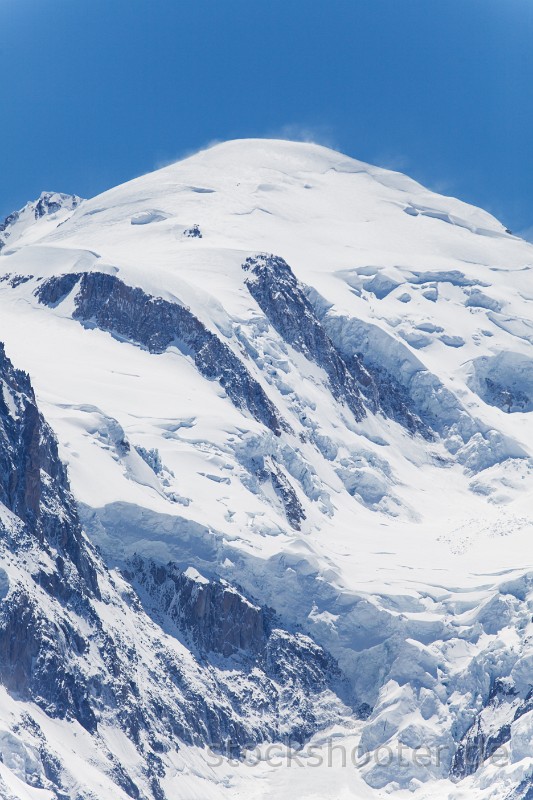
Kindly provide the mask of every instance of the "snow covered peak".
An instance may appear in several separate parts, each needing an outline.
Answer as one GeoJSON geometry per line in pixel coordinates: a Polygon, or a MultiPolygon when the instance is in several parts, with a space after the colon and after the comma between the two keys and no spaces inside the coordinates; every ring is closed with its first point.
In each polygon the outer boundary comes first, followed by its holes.
{"type": "MultiPolygon", "coordinates": [[[[284,629],[303,631],[333,656],[365,719],[354,722],[366,748],[443,744],[451,756],[429,772],[415,764],[411,771],[369,764],[363,778],[374,789],[410,788],[451,775],[465,779],[490,750],[475,732],[502,712],[497,735],[512,743],[514,763],[501,786],[516,786],[528,770],[518,766],[529,731],[527,671],[531,656],[526,630],[530,619],[533,464],[533,246],[509,234],[490,213],[432,192],[403,175],[367,165],[315,144],[241,139],[221,144],[110,190],[74,208],[55,211],[53,197],[42,201],[43,215],[35,220],[36,206],[24,212],[31,223],[13,247],[4,247],[0,284],[0,334],[18,364],[30,374],[40,406],[57,435],[86,531],[111,565],[127,569],[157,621],[173,607],[176,595],[228,601],[227,583],[278,615],[284,629]]],[[[478,797],[487,798],[491,765],[472,778],[478,797]]],[[[458,798],[463,790],[446,783],[442,793],[458,798]]],[[[5,412],[14,420],[14,400],[5,394],[5,412]]],[[[229,616],[230,635],[241,636],[229,616]]],[[[378,797],[366,787],[360,796],[378,797]]]]}
{"type": "Polygon", "coordinates": [[[73,210],[79,205],[82,200],[78,196],[54,192],[42,192],[38,200],[28,205],[34,208],[35,220],[47,215],[54,214],[62,210],[73,210]]]}
{"type": "Polygon", "coordinates": [[[371,165],[345,155],[333,149],[316,143],[295,141],[280,139],[250,138],[248,139],[237,139],[214,144],[176,163],[185,163],[196,167],[202,164],[224,170],[229,167],[238,174],[248,169],[258,170],[263,169],[270,169],[291,174],[304,171],[318,173],[333,169],[348,172],[357,172],[375,169],[371,165]]]}
{"type": "Polygon", "coordinates": [[[66,220],[69,214],[81,204],[82,200],[79,196],[47,191],[41,193],[37,200],[28,202],[23,208],[8,215],[0,225],[0,251],[8,246],[23,244],[20,240],[24,237],[25,243],[41,237],[66,220]],[[34,225],[41,220],[44,220],[44,224],[34,225]]]}
{"type": "Polygon", "coordinates": [[[310,273],[328,268],[340,271],[377,264],[389,270],[407,262],[423,271],[430,264],[449,263],[449,256],[480,264],[516,253],[515,264],[524,262],[518,248],[504,249],[501,240],[512,240],[502,224],[488,213],[456,199],[437,194],[399,173],[375,167],[315,144],[275,140],[247,139],[221,143],[170,165],[116,187],[88,200],[57,230],[42,228],[32,234],[32,242],[72,244],[101,253],[106,260],[121,261],[130,246],[133,254],[149,242],[160,251],[165,246],[165,262],[170,260],[177,240],[202,240],[203,247],[280,254],[304,281],[310,273]]]}
{"type": "Polygon", "coordinates": [[[134,195],[139,187],[149,188],[166,192],[170,191],[173,183],[177,189],[186,179],[191,179],[191,187],[199,193],[239,187],[250,189],[252,184],[263,176],[270,175],[270,181],[255,187],[258,191],[269,192],[301,186],[306,189],[318,188],[312,181],[312,176],[335,179],[331,173],[360,177],[347,183],[363,195],[393,197],[402,202],[408,201],[407,195],[425,199],[429,207],[414,205],[414,211],[422,213],[433,208],[460,211],[468,218],[478,214],[486,223],[489,219],[500,232],[505,230],[491,215],[481,209],[477,209],[453,198],[445,197],[431,191],[406,175],[366,163],[319,144],[276,139],[238,139],[216,144],[158,170],[135,179],[111,191],[134,195]],[[202,176],[211,178],[203,185],[194,183],[202,176]],[[309,181],[304,181],[307,174],[309,181]]]}

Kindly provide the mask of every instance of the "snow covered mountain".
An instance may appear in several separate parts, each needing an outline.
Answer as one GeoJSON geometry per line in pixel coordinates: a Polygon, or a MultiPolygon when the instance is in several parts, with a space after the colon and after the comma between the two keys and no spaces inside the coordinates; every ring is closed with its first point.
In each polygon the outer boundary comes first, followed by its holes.
{"type": "Polygon", "coordinates": [[[3,562],[0,674],[3,686],[0,787],[6,797],[116,798],[365,797],[522,799],[533,797],[533,571],[532,567],[533,249],[482,210],[431,192],[403,175],[372,167],[320,146],[280,141],[230,141],[88,200],[48,193],[7,219],[0,233],[0,339],[6,346],[0,362],[0,455],[3,562]],[[264,748],[298,748],[298,766],[272,764],[264,748]],[[261,746],[263,757],[252,770],[242,761],[243,749],[261,746]],[[343,768],[339,750],[329,765],[331,741],[359,759],[343,768]]]}
{"type": "Polygon", "coordinates": [[[79,197],[60,193],[42,192],[38,200],[34,202],[29,202],[21,209],[10,214],[0,225],[0,250],[9,245],[13,245],[24,235],[28,238],[39,239],[49,231],[54,229],[68,218],[70,214],[83,201],[79,197]]]}

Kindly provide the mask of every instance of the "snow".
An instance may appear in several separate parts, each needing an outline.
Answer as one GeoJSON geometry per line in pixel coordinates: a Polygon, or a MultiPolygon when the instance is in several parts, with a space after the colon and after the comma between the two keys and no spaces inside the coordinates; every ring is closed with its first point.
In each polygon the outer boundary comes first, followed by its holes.
{"type": "Polygon", "coordinates": [[[16,401],[14,396],[11,390],[4,380],[2,380],[2,391],[4,402],[6,406],[11,417],[15,419],[18,417],[18,410],[16,401]]]}
{"type": "Polygon", "coordinates": [[[210,582],[203,576],[193,567],[188,567],[184,573],[187,577],[196,582],[202,584],[207,584],[210,582]]]}
{"type": "Polygon", "coordinates": [[[34,242],[54,229],[68,218],[75,208],[83,202],[80,197],[52,192],[42,192],[37,201],[28,203],[21,209],[6,219],[0,231],[0,249],[5,248],[7,252],[15,252],[21,246],[30,242],[34,242]]]}
{"type": "MultiPolygon", "coordinates": [[[[220,144],[178,163],[115,188],[72,209],[19,226],[0,254],[0,275],[33,276],[16,287],[0,281],[0,337],[15,364],[30,373],[42,413],[55,430],[87,531],[113,566],[135,552],[183,565],[188,576],[201,583],[214,570],[313,635],[334,654],[358,695],[375,708],[370,721],[334,735],[347,746],[361,738],[369,749],[394,741],[450,744],[451,717],[466,728],[466,696],[484,695],[475,667],[488,669],[504,627],[518,626],[526,600],[517,599],[508,612],[489,603],[532,571],[530,494],[533,488],[532,351],[533,246],[513,236],[487,212],[431,192],[405,176],[370,166],[316,145],[278,141],[244,140],[220,144]],[[231,402],[218,384],[202,378],[190,356],[175,346],[158,355],[72,319],[77,288],[53,309],[40,304],[34,294],[41,278],[85,271],[106,272],[153,295],[185,305],[242,360],[293,429],[279,439],[231,402]],[[290,265],[334,344],[345,357],[360,354],[394,374],[420,413],[436,421],[435,441],[410,436],[398,423],[371,413],[360,423],[328,393],[324,371],[284,343],[247,290],[241,264],[259,251],[280,255],[290,265]],[[300,532],[290,528],[274,491],[253,477],[251,463],[257,458],[282,466],[307,514],[300,532]],[[486,376],[526,397],[508,410],[487,399],[486,376]],[[135,448],[157,449],[166,472],[158,475],[135,448]],[[197,223],[203,238],[183,236],[197,223]]],[[[209,770],[206,753],[184,747],[174,774],[164,778],[169,796],[226,798],[281,796],[304,798],[383,797],[388,785],[401,798],[503,798],[517,775],[528,771],[489,766],[456,787],[437,769],[368,766],[365,770],[289,768],[222,766],[209,770]]],[[[533,668],[525,644],[514,642],[511,675],[525,692],[533,668]]],[[[525,760],[532,740],[531,720],[525,715],[515,726],[513,761],[525,760]]],[[[86,773],[96,793],[111,792],[93,766],[86,773]]],[[[109,746],[126,760],[135,756],[110,731],[109,746]]],[[[5,759],[0,775],[15,797],[27,797],[13,783],[5,759]]],[[[10,415],[18,412],[8,387],[2,389],[10,415]]],[[[31,800],[48,798],[49,793],[25,788],[31,800]]]]}

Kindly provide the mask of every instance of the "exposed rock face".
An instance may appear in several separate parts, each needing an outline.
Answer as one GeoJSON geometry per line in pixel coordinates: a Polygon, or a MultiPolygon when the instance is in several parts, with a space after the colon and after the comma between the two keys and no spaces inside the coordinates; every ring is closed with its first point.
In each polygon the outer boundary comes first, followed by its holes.
{"type": "Polygon", "coordinates": [[[81,279],[81,273],[69,273],[46,280],[41,283],[35,293],[40,302],[50,307],[54,307],[59,303],[71,292],[74,287],[81,279]]]}
{"type": "Polygon", "coordinates": [[[367,408],[374,413],[378,411],[398,422],[413,434],[419,434],[428,439],[432,438],[431,427],[415,412],[415,404],[404,386],[381,364],[370,353],[366,356],[354,350],[348,355],[340,350],[333,341],[313,302],[314,291],[300,284],[287,263],[282,258],[272,255],[263,255],[247,259],[242,268],[249,273],[246,283],[250,292],[274,327],[285,341],[324,369],[328,376],[331,390],[335,398],[345,402],[353,412],[356,419],[363,419],[367,408]]]}
{"type": "Polygon", "coordinates": [[[77,517],[74,500],[70,492],[65,468],[58,456],[57,442],[51,430],[38,411],[28,375],[13,368],[5,353],[4,347],[0,344],[0,472],[2,479],[0,486],[0,502],[26,525],[31,534],[46,548],[53,548],[57,553],[57,568],[62,574],[65,559],[70,559],[91,591],[96,591],[97,585],[94,571],[83,549],[81,531],[77,517]]]}
{"type": "Polygon", "coordinates": [[[20,215],[18,211],[14,211],[5,218],[3,222],[0,223],[0,233],[5,231],[18,220],[20,215]]]}
{"type": "MultiPolygon", "coordinates": [[[[191,568],[183,572],[171,563],[164,566],[137,556],[130,561],[126,574],[145,605],[156,618],[163,616],[163,627],[170,625],[203,661],[212,658],[216,664],[240,672],[240,680],[254,687],[256,701],[262,704],[266,716],[262,724],[268,728],[268,736],[275,738],[284,729],[290,731],[288,738],[294,742],[303,743],[315,729],[321,714],[319,697],[324,693],[348,694],[342,675],[334,659],[308,636],[283,630],[271,609],[265,608],[246,597],[241,591],[220,580],[209,580],[191,568]],[[276,710],[271,728],[268,709],[273,704],[276,710]]],[[[244,744],[243,734],[249,733],[246,723],[252,712],[245,693],[242,698],[234,695],[233,702],[240,711],[243,727],[234,729],[235,742],[244,744]]]]}
{"type": "Polygon", "coordinates": [[[203,238],[199,225],[195,224],[190,228],[185,230],[183,235],[188,238],[203,238]]]}
{"type": "Polygon", "coordinates": [[[262,422],[276,434],[285,426],[272,402],[236,356],[217,336],[209,331],[186,307],[149,295],[139,288],[129,287],[113,275],[92,272],[66,275],[45,281],[38,289],[39,300],[47,305],[55,305],[68,294],[79,280],[80,287],[76,297],[73,317],[81,322],[95,325],[103,330],[113,332],[147,348],[151,353],[161,353],[172,344],[191,354],[200,373],[208,379],[218,381],[237,408],[247,408],[254,418],[262,422]]]}
{"type": "Polygon", "coordinates": [[[314,643],[309,637],[284,631],[272,610],[261,606],[245,596],[242,591],[221,580],[209,580],[190,567],[186,572],[171,563],[164,565],[136,556],[129,562],[127,576],[138,590],[141,598],[155,609],[156,613],[164,613],[180,633],[203,657],[214,654],[235,660],[248,668],[261,668],[269,678],[283,684],[291,685],[314,694],[332,686],[342,690],[342,676],[335,662],[328,653],[314,643]]]}
{"type": "Polygon", "coordinates": [[[507,797],[506,800],[533,800],[533,781],[530,779],[526,779],[520,783],[518,787],[511,792],[507,797]]]}
{"type": "Polygon", "coordinates": [[[43,192],[35,204],[34,215],[36,220],[46,215],[52,214],[57,212],[63,208],[74,209],[79,205],[82,199],[76,196],[52,192],[43,192]]]}
{"type": "Polygon", "coordinates": [[[10,233],[10,228],[18,221],[19,217],[19,212],[14,211],[5,218],[3,222],[0,223],[0,251],[4,248],[9,237],[10,233]]]}
{"type": "MultiPolygon", "coordinates": [[[[89,695],[96,685],[91,686],[84,674],[82,657],[88,645],[70,614],[66,612],[61,620],[48,617],[43,607],[36,602],[32,592],[24,587],[13,591],[9,597],[2,605],[0,616],[0,676],[3,685],[19,697],[32,701],[43,708],[50,717],[75,719],[90,732],[96,731],[96,714],[89,695]]],[[[81,607],[85,604],[85,614],[88,614],[88,604],[70,588],[70,601],[81,607]]],[[[34,575],[33,579],[39,585],[39,575],[34,575]]],[[[64,586],[59,588],[59,593],[66,594],[64,586]]],[[[57,590],[59,581],[55,581],[53,588],[57,590]]],[[[60,605],[53,601],[50,605],[54,607],[60,605]]]]}
{"type": "Polygon", "coordinates": [[[264,652],[272,624],[271,614],[245,598],[243,594],[223,581],[208,580],[193,569],[182,571],[172,564],[162,565],[136,556],[129,563],[127,575],[132,582],[140,587],[152,599],[157,598],[157,608],[168,616],[180,631],[188,637],[192,645],[205,654],[212,652],[227,657],[241,653],[248,658],[264,652]]]}
{"type": "MultiPolygon", "coordinates": [[[[236,750],[265,740],[302,742],[320,728],[340,720],[348,711],[337,694],[344,686],[336,662],[307,636],[283,630],[272,614],[223,581],[203,578],[192,569],[181,571],[171,565],[163,567],[136,557],[130,563],[132,585],[139,590],[142,604],[131,585],[105,567],[84,536],[53,433],[39,413],[28,375],[13,368],[2,347],[0,351],[0,558],[0,682],[19,699],[31,701],[49,716],[65,723],[76,720],[92,738],[93,758],[112,783],[129,797],[156,800],[168,798],[159,779],[165,774],[166,754],[176,750],[178,741],[236,750]],[[101,726],[114,728],[129,741],[141,766],[134,776],[120,762],[120,753],[111,752],[99,735],[101,726]],[[135,630],[134,640],[126,632],[135,630]]],[[[58,798],[88,800],[83,781],[57,753],[31,715],[15,729],[36,758],[28,781],[34,786],[52,790],[58,798]]]]}
{"type": "Polygon", "coordinates": [[[299,530],[302,522],[305,518],[305,512],[292,485],[281,469],[274,463],[270,472],[270,477],[274,491],[282,503],[284,508],[287,519],[292,528],[299,530]]]}
{"type": "Polygon", "coordinates": [[[526,697],[521,700],[516,690],[509,682],[496,679],[486,705],[478,715],[459,744],[455,753],[451,769],[451,775],[455,778],[463,778],[476,772],[482,763],[496,753],[503,745],[507,745],[511,739],[511,725],[533,709],[533,688],[526,697]]]}
{"type": "Polygon", "coordinates": [[[75,210],[83,200],[75,195],[52,192],[42,192],[39,198],[35,201],[27,203],[23,208],[8,215],[3,222],[0,222],[0,252],[9,240],[10,244],[17,240],[21,234],[34,223],[42,218],[62,212],[67,212],[75,210]]]}
{"type": "MultiPolygon", "coordinates": [[[[375,362],[370,358],[362,359],[375,382],[379,396],[379,407],[386,417],[396,421],[413,434],[419,434],[430,441],[435,437],[429,424],[421,419],[414,408],[414,404],[407,390],[401,383],[389,370],[375,362]]],[[[346,358],[347,363],[350,363],[350,359],[346,358]]]]}
{"type": "Polygon", "coordinates": [[[87,702],[87,684],[72,664],[84,650],[85,644],[67,612],[55,622],[36,599],[32,587],[47,595],[51,606],[76,606],[88,613],[90,599],[99,597],[97,570],[82,534],[64,466],[59,459],[55,437],[39,413],[28,375],[13,368],[0,345],[0,486],[0,500],[5,510],[0,519],[2,558],[7,567],[15,557],[27,565],[27,580],[13,583],[6,572],[6,584],[0,612],[0,675],[5,686],[46,708],[52,716],[71,714],[86,727],[94,727],[94,715],[87,702]]]}
{"type": "MultiPolygon", "coordinates": [[[[349,370],[332,343],[319,321],[301,286],[289,266],[282,258],[272,255],[260,255],[246,260],[242,267],[248,274],[246,286],[273,326],[286,342],[324,369],[329,379],[330,387],[335,398],[345,402],[358,421],[366,415],[362,390],[363,386],[367,397],[377,394],[372,378],[362,363],[354,356],[349,370]]],[[[374,411],[377,403],[372,403],[374,411]]]]}

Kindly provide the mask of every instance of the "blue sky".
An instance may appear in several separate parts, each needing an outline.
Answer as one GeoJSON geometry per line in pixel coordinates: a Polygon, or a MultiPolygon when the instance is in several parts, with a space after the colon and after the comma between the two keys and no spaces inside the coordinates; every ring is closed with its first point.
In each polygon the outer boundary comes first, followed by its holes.
{"type": "Polygon", "coordinates": [[[533,226],[533,0],[194,0],[0,0],[0,213],[1,217],[47,188],[89,196],[198,149],[215,140],[252,136],[278,136],[313,139],[364,160],[404,171],[431,187],[488,208],[516,232],[533,226]]]}

